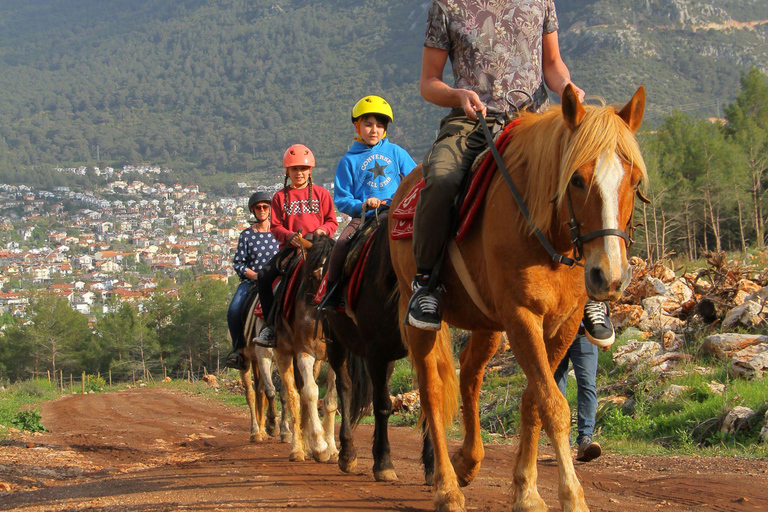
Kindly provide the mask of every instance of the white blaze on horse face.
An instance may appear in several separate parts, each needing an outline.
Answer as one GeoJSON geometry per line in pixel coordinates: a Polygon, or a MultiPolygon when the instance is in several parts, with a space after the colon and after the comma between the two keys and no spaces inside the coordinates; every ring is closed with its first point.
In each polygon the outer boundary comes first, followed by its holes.
{"type": "MultiPolygon", "coordinates": [[[[619,188],[624,178],[624,169],[616,153],[602,155],[597,162],[596,173],[599,177],[598,186],[603,205],[602,216],[603,225],[601,229],[619,229],[619,188]]],[[[603,236],[604,246],[609,268],[604,270],[611,282],[620,282],[622,278],[622,261],[621,244],[625,242],[619,236],[603,236]]]]}

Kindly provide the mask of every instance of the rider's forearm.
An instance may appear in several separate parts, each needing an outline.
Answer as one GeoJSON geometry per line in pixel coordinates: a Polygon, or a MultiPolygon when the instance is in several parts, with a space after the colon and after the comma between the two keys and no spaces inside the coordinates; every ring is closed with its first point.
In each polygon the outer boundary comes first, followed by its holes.
{"type": "Polygon", "coordinates": [[[434,78],[420,81],[420,91],[423,98],[429,102],[438,106],[452,108],[461,107],[461,99],[459,90],[451,87],[441,80],[434,78]]]}
{"type": "Polygon", "coordinates": [[[258,273],[253,270],[249,268],[243,274],[245,278],[256,281],[258,278],[258,273]]]}

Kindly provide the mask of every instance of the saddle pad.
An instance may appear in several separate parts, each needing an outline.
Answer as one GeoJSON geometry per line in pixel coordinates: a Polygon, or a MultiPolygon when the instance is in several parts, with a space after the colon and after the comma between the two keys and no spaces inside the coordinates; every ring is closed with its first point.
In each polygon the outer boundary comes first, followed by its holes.
{"type": "MultiPolygon", "coordinates": [[[[486,193],[497,168],[494,158],[490,151],[482,152],[483,160],[471,176],[469,185],[460,206],[459,215],[460,222],[455,235],[456,240],[460,241],[467,233],[482,204],[486,193]]],[[[411,238],[413,234],[413,219],[420,194],[425,185],[423,177],[413,188],[409,194],[403,199],[394,211],[392,215],[396,221],[393,225],[390,232],[390,238],[394,240],[411,238]]],[[[509,123],[498,137],[495,143],[500,153],[504,151],[511,139],[512,129],[520,122],[516,120],[509,123]]]]}
{"type": "Polygon", "coordinates": [[[347,306],[354,311],[357,303],[357,300],[367,263],[369,258],[371,246],[374,238],[372,234],[366,240],[348,284],[347,297],[347,306]]]}
{"type": "MultiPolygon", "coordinates": [[[[253,315],[258,317],[264,320],[264,317],[260,301],[257,300],[255,307],[253,309],[253,315]]],[[[278,276],[273,283],[272,286],[273,293],[275,293],[283,279],[282,276],[278,276]]]]}
{"type": "Polygon", "coordinates": [[[305,260],[303,259],[299,259],[293,270],[287,279],[286,289],[283,298],[283,317],[290,320],[293,312],[295,302],[295,298],[301,278],[301,271],[305,260]]]}

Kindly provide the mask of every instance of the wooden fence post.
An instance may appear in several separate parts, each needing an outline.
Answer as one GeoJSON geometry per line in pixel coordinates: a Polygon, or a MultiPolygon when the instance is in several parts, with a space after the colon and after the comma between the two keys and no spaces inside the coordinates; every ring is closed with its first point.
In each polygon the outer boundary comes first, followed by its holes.
{"type": "Polygon", "coordinates": [[[69,383],[70,390],[70,394],[73,394],[73,378],[72,374],[70,374],[69,383]]]}
{"type": "Polygon", "coordinates": [[[109,386],[112,387],[112,383],[111,368],[109,370],[109,386]]]}
{"type": "Polygon", "coordinates": [[[132,383],[135,388],[136,383],[135,380],[135,370],[132,369],[132,383]]]}
{"type": "Polygon", "coordinates": [[[82,394],[85,394],[86,376],[85,371],[83,371],[82,374],[82,394]]]}
{"type": "Polygon", "coordinates": [[[51,383],[51,374],[50,370],[47,370],[47,374],[48,382],[51,383]]]}
{"type": "Polygon", "coordinates": [[[63,375],[63,370],[60,370],[60,389],[62,393],[64,392],[63,375]]]}

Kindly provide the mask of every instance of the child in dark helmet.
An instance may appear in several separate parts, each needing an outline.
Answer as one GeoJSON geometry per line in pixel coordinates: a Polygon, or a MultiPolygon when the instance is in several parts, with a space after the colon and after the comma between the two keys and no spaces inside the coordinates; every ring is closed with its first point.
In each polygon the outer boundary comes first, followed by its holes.
{"type": "Polygon", "coordinates": [[[364,204],[371,213],[380,205],[382,200],[391,198],[396,191],[401,179],[415,167],[416,163],[405,150],[385,138],[388,125],[393,121],[393,113],[391,107],[383,98],[376,96],[365,96],[353,106],[351,118],[357,134],[351,147],[338,164],[335,175],[334,198],[337,209],[353,218],[339,237],[330,258],[328,277],[328,296],[321,307],[325,311],[332,311],[337,308],[341,292],[339,282],[348,248],[347,242],[362,221],[362,212],[364,204]]]}
{"type": "Polygon", "coordinates": [[[287,149],[283,157],[283,166],[286,171],[285,185],[283,190],[276,193],[272,200],[272,232],[280,244],[280,251],[259,271],[258,282],[260,299],[265,318],[265,324],[258,336],[254,340],[256,344],[266,347],[276,346],[272,284],[280,273],[278,263],[301,245],[296,234],[301,230],[304,236],[319,235],[333,236],[338,226],[330,193],[324,188],[312,183],[311,172],[315,164],[315,158],[310,149],[301,144],[295,144],[287,149]]]}
{"type": "Polygon", "coordinates": [[[258,280],[258,271],[278,252],[278,243],[272,234],[270,228],[271,195],[263,192],[256,192],[249,198],[248,209],[255,218],[255,222],[248,228],[241,232],[233,262],[233,266],[241,281],[235,293],[228,310],[227,319],[228,326],[233,345],[232,352],[226,357],[226,367],[242,370],[246,368],[243,353],[245,342],[243,330],[242,310],[245,305],[245,301],[251,288],[258,280]]]}

